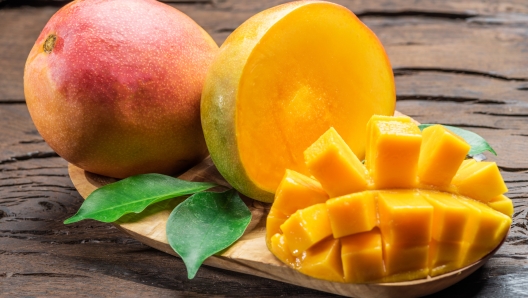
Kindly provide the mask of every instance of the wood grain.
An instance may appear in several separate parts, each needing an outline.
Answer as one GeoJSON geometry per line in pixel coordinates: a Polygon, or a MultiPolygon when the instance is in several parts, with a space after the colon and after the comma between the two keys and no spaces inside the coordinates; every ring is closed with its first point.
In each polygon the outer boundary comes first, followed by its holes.
{"type": "MultiPolygon", "coordinates": [[[[49,18],[65,1],[13,1],[0,8],[0,296],[13,297],[25,296],[134,297],[163,297],[186,296],[271,297],[284,296],[325,297],[329,294],[270,280],[204,266],[194,280],[188,280],[181,260],[143,245],[111,225],[90,221],[64,226],[61,221],[73,215],[83,201],[68,178],[67,163],[55,155],[35,130],[24,103],[22,76],[25,60],[35,40],[49,18]]],[[[453,0],[338,0],[355,12],[379,35],[389,54],[395,70],[399,110],[424,123],[444,123],[465,127],[484,136],[499,153],[497,157],[487,154],[491,160],[497,161],[515,205],[514,219],[509,236],[499,251],[480,269],[461,282],[431,297],[528,297],[528,158],[524,149],[528,136],[528,85],[527,34],[528,2],[524,0],[457,1],[453,0]]],[[[194,19],[208,31],[219,45],[240,24],[254,13],[285,1],[215,0],[205,3],[170,3],[194,19]]]]}
{"type": "MultiPolygon", "coordinates": [[[[420,297],[435,293],[460,281],[486,263],[499,248],[498,247],[480,261],[456,271],[430,278],[407,282],[358,284],[330,282],[316,279],[302,274],[286,266],[271,254],[265,245],[266,219],[271,205],[245,198],[245,202],[252,214],[252,219],[243,236],[219,255],[214,255],[205,260],[204,265],[211,266],[288,283],[345,296],[363,298],[369,297],[376,298],[393,298],[420,297]]],[[[126,215],[113,224],[120,229],[135,239],[154,248],[172,255],[178,256],[169,245],[166,235],[166,223],[178,200],[157,203],[148,207],[145,211],[139,214],[126,215]]],[[[115,179],[89,173],[71,164],[69,164],[69,174],[74,186],[85,199],[98,188],[116,181],[115,179]]],[[[178,178],[190,181],[208,181],[229,187],[227,183],[216,169],[211,159],[207,158],[178,178]]]]}

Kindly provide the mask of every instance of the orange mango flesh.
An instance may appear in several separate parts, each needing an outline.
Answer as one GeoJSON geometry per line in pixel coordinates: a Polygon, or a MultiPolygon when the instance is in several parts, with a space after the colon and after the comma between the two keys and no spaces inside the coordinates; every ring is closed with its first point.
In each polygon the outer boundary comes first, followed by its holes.
{"type": "Polygon", "coordinates": [[[495,210],[496,210],[510,217],[512,217],[514,212],[514,209],[512,200],[507,197],[503,195],[500,195],[488,201],[488,205],[495,210]]]}
{"type": "Polygon", "coordinates": [[[249,197],[271,203],[286,168],[309,176],[308,169],[304,161],[304,150],[328,129],[334,127],[356,155],[363,160],[366,135],[364,128],[372,114],[393,115],[395,106],[395,89],[392,69],[384,49],[375,35],[351,12],[343,6],[323,1],[295,1],[266,10],[252,17],[231,34],[224,43],[210,69],[202,95],[201,112],[204,134],[211,157],[223,177],[239,191],[249,197]]]}
{"type": "Polygon", "coordinates": [[[440,186],[448,185],[468,153],[471,146],[458,136],[447,130],[444,126],[438,125],[434,125],[424,129],[422,133],[423,138],[417,175],[419,178],[420,182],[440,186]]]}
{"type": "Polygon", "coordinates": [[[500,174],[498,167],[495,162],[479,162],[467,166],[463,169],[459,171],[452,181],[453,185],[457,187],[460,194],[476,199],[480,201],[487,202],[496,197],[506,192],[507,188],[500,174]]]}
{"type": "Polygon", "coordinates": [[[407,117],[397,117],[394,119],[380,121],[375,115],[367,126],[367,132],[370,144],[367,148],[367,155],[371,158],[367,163],[369,172],[374,183],[378,189],[399,188],[412,188],[417,184],[416,173],[422,137],[419,128],[407,117]]]}
{"type": "Polygon", "coordinates": [[[280,229],[284,234],[286,243],[290,249],[290,253],[295,256],[300,256],[305,251],[316,243],[329,236],[333,233],[329,221],[327,208],[325,203],[321,203],[299,210],[287,219],[280,227],[280,229]]]}
{"type": "Polygon", "coordinates": [[[342,264],[344,272],[344,278],[346,282],[364,282],[381,279],[386,275],[383,260],[382,238],[379,230],[375,229],[367,232],[354,234],[340,239],[342,248],[341,253],[342,264]]]}
{"type": "Polygon", "coordinates": [[[375,198],[372,192],[366,193],[354,193],[336,198],[326,201],[331,226],[334,238],[338,238],[358,233],[370,231],[377,226],[378,222],[375,198]]]}
{"type": "MultiPolygon", "coordinates": [[[[500,244],[509,230],[513,208],[511,200],[502,194],[508,190],[499,186],[505,183],[491,163],[461,160],[459,156],[467,149],[458,143],[460,139],[451,137],[446,129],[434,128],[428,136],[423,136],[427,151],[413,148],[413,157],[406,151],[405,160],[410,161],[420,161],[411,166],[415,170],[401,169],[401,172],[414,172],[415,177],[402,179],[390,189],[383,189],[378,182],[385,178],[375,178],[385,174],[378,172],[374,179],[371,171],[366,174],[367,185],[365,189],[336,197],[328,196],[327,200],[319,193],[326,191],[324,182],[312,195],[304,191],[288,190],[289,196],[296,206],[315,204],[291,213],[291,209],[285,208],[286,199],[279,199],[272,205],[268,224],[274,230],[267,233],[267,243],[272,253],[287,265],[313,277],[338,282],[392,282],[417,279],[443,274],[466,266],[482,258],[500,244]],[[476,191],[477,197],[470,197],[459,191],[475,190],[485,182],[496,194],[490,199],[476,191]],[[441,179],[421,179],[432,175],[430,167],[447,168],[450,175],[443,173],[441,179]],[[457,156],[458,162],[449,161],[450,165],[434,166],[448,156],[457,156]],[[422,156],[439,148],[458,151],[454,153],[433,153],[430,158],[422,156]],[[409,188],[410,181],[421,181],[413,188],[409,188]],[[418,177],[419,168],[425,169],[423,177],[418,177]],[[455,181],[462,181],[455,186],[455,181]]],[[[390,135],[390,142],[422,143],[422,135],[416,137],[416,131],[408,126],[413,125],[408,118],[394,117],[372,117],[369,130],[378,132],[368,135],[367,158],[386,154],[391,148],[378,140],[390,135]]],[[[307,155],[307,163],[326,159],[329,149],[342,145],[337,137],[323,141],[307,155]]],[[[355,162],[345,150],[336,150],[330,160],[344,160],[338,167],[346,167],[355,162]]],[[[367,168],[374,172],[385,165],[367,162],[367,168]]],[[[339,177],[345,181],[354,181],[355,172],[340,172],[351,177],[339,177]]],[[[302,179],[316,183],[315,179],[296,174],[302,179]]],[[[282,192],[282,186],[291,187],[288,183],[282,183],[277,192],[282,192]]],[[[331,176],[334,169],[331,165],[326,171],[331,176]]],[[[398,169],[388,167],[391,172],[398,169]]],[[[397,148],[406,148],[403,144],[397,148]]]]}
{"type": "Polygon", "coordinates": [[[304,151],[304,155],[309,172],[324,186],[330,197],[335,197],[367,189],[367,171],[361,162],[347,145],[333,127],[326,132],[316,141],[304,151]]]}

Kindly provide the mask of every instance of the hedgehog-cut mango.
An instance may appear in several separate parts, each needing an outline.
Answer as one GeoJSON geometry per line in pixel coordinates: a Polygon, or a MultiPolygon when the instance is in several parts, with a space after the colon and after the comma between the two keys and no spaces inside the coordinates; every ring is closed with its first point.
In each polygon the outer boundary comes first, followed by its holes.
{"type": "Polygon", "coordinates": [[[286,265],[312,277],[337,282],[357,283],[406,281],[440,275],[466,266],[484,257],[501,243],[509,230],[513,208],[512,201],[504,195],[507,189],[495,163],[465,159],[470,147],[465,141],[441,125],[432,126],[420,131],[409,117],[375,116],[367,124],[366,164],[361,163],[335,129],[330,129],[304,151],[305,161],[311,177],[289,170],[285,172],[267,220],[266,242],[271,252],[286,265]]]}

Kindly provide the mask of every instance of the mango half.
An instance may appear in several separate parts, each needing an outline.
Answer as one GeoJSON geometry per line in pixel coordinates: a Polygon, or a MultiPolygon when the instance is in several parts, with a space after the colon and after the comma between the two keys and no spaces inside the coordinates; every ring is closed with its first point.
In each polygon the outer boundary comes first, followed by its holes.
{"type": "Polygon", "coordinates": [[[285,264],[309,276],[330,281],[357,283],[405,281],[440,275],[466,266],[482,258],[499,245],[509,230],[513,208],[512,201],[503,195],[507,189],[495,163],[464,160],[470,148],[466,142],[439,124],[426,128],[422,133],[409,117],[375,116],[367,123],[367,159],[363,165],[334,128],[328,130],[304,152],[307,167],[311,176],[303,175],[292,170],[287,170],[279,186],[267,220],[266,242],[271,252],[285,264]]]}
{"type": "Polygon", "coordinates": [[[393,74],[388,58],[381,44],[374,34],[349,10],[336,4],[318,1],[300,1],[284,4],[264,11],[249,19],[231,34],[220,48],[220,52],[209,69],[202,95],[201,108],[201,120],[205,138],[211,157],[222,176],[235,188],[246,196],[265,202],[271,202],[286,168],[306,175],[309,173],[303,159],[303,151],[331,126],[338,129],[343,139],[357,156],[363,158],[366,138],[364,127],[373,114],[393,115],[395,106],[395,91],[393,74]]]}

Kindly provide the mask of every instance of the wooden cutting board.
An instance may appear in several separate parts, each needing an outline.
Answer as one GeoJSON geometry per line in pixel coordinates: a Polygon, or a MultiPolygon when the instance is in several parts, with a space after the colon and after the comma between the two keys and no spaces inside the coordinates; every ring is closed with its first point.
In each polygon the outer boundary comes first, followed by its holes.
{"type": "MultiPolygon", "coordinates": [[[[432,278],[406,282],[390,283],[348,284],[318,280],[302,274],[284,265],[270,253],[265,244],[265,224],[270,205],[247,198],[243,198],[252,213],[252,219],[250,224],[242,237],[230,247],[220,254],[209,258],[203,263],[206,265],[271,279],[331,293],[355,297],[417,297],[427,295],[443,289],[463,279],[483,265],[496,251],[498,247],[483,259],[471,265],[459,270],[432,278]]],[[[168,243],[165,228],[168,217],[175,205],[175,200],[168,200],[150,206],[140,214],[128,214],[113,224],[132,237],[145,244],[164,252],[177,256],[168,243]]],[[[86,198],[89,194],[99,187],[116,181],[116,179],[106,177],[90,173],[70,164],[69,169],[70,178],[82,197],[86,198]]],[[[223,179],[210,158],[208,158],[179,177],[191,181],[204,181],[215,182],[223,188],[230,188],[229,184],[223,179]]]]}

